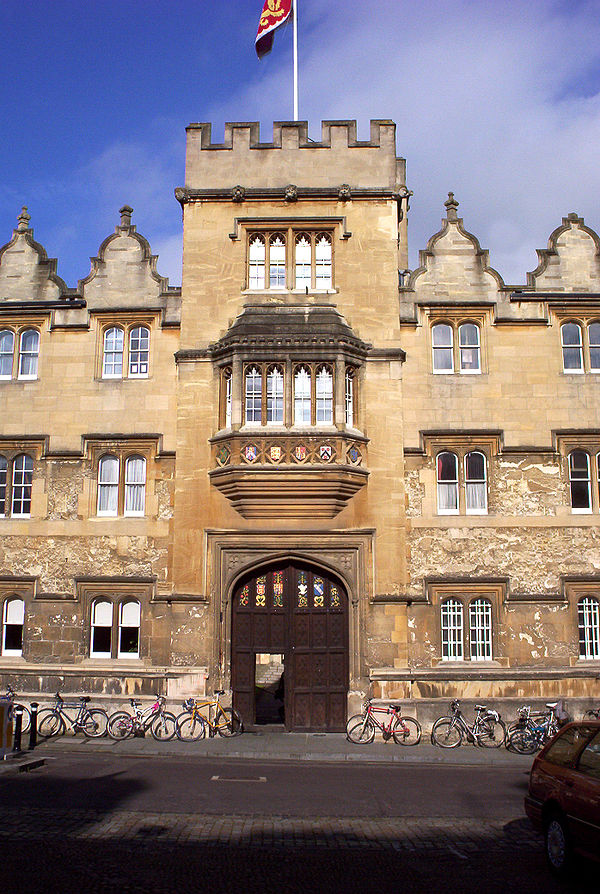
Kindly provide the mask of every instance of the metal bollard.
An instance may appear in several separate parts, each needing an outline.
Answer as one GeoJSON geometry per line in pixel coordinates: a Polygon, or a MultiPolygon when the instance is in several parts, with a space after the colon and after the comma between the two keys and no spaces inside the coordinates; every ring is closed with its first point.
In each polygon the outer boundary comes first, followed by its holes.
{"type": "Polygon", "coordinates": [[[15,705],[13,710],[14,722],[13,745],[12,752],[21,752],[21,745],[22,725],[23,709],[22,705],[15,705]]]}
{"type": "Polygon", "coordinates": [[[30,734],[29,741],[29,750],[34,749],[37,743],[37,726],[38,702],[32,702],[30,706],[31,720],[30,734]]]}

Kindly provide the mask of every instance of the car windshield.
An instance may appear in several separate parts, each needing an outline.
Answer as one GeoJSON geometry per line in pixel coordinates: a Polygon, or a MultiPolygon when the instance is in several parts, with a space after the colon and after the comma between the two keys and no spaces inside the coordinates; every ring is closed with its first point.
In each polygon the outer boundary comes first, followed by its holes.
{"type": "Polygon", "coordinates": [[[588,744],[583,751],[578,764],[578,770],[589,776],[600,780],[600,732],[598,732],[588,744]]]}
{"type": "Polygon", "coordinates": [[[568,766],[572,764],[584,741],[587,741],[593,731],[590,727],[573,726],[566,729],[557,736],[544,755],[544,759],[550,763],[562,766],[568,766]]]}

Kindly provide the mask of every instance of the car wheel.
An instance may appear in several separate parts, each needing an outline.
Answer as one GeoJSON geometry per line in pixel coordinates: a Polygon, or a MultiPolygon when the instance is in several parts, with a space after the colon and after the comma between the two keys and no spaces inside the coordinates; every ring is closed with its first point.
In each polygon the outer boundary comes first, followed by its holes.
{"type": "Polygon", "coordinates": [[[565,874],[571,865],[572,854],[569,834],[565,818],[559,814],[552,814],[545,824],[545,847],[546,857],[550,870],[555,874],[561,876],[565,874]]]}

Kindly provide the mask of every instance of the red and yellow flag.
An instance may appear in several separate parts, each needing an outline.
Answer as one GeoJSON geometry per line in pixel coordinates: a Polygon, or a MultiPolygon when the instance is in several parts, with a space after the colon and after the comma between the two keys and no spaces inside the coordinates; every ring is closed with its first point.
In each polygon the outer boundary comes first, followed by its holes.
{"type": "Polygon", "coordinates": [[[259,23],[255,44],[256,51],[259,59],[271,51],[274,38],[274,30],[287,22],[292,11],[292,6],[293,0],[265,0],[259,23]]]}

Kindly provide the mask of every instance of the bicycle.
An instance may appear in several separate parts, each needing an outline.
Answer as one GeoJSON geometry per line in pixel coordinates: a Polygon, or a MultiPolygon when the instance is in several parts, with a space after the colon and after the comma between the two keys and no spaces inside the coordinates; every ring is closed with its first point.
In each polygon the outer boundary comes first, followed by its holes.
{"type": "Polygon", "coordinates": [[[196,741],[205,737],[207,731],[212,738],[217,732],[220,736],[229,737],[240,735],[243,731],[243,724],[241,716],[235,709],[222,706],[219,697],[224,694],[224,690],[216,690],[212,698],[197,698],[191,697],[183,701],[184,710],[176,717],[176,733],[178,738],[183,741],[196,741]]]}
{"type": "Polygon", "coordinates": [[[9,714],[9,721],[14,720],[14,714],[15,708],[21,707],[22,711],[22,723],[21,730],[23,734],[27,733],[29,731],[31,723],[31,714],[28,707],[20,703],[16,703],[14,700],[17,696],[17,694],[11,686],[7,685],[5,697],[11,699],[12,703],[9,714]]]}
{"type": "Polygon", "coordinates": [[[471,743],[486,747],[498,748],[505,742],[506,730],[505,725],[496,711],[489,709],[484,705],[475,705],[476,716],[472,726],[468,723],[460,709],[460,701],[456,699],[451,702],[450,716],[443,716],[437,719],[433,725],[431,732],[431,738],[432,744],[445,748],[452,748],[460,746],[465,738],[471,743]]]}
{"type": "Polygon", "coordinates": [[[58,692],[54,696],[55,701],[53,706],[42,710],[38,716],[37,732],[41,738],[48,738],[65,734],[69,723],[73,733],[83,732],[86,737],[94,738],[106,736],[108,714],[103,708],[89,708],[90,696],[84,696],[71,701],[65,701],[58,692]],[[77,715],[73,718],[67,713],[66,708],[77,708],[77,715]]]}
{"type": "Polygon", "coordinates": [[[416,745],[420,742],[422,732],[420,724],[415,718],[402,715],[400,704],[374,705],[372,699],[367,699],[364,704],[362,714],[353,715],[348,721],[346,727],[346,738],[354,744],[369,744],[374,741],[376,729],[380,729],[384,742],[393,737],[395,743],[409,746],[416,745]],[[384,714],[389,717],[389,722],[382,721],[375,715],[384,714]]]}
{"type": "Polygon", "coordinates": [[[534,713],[527,704],[518,710],[518,719],[509,728],[506,745],[507,749],[522,754],[532,754],[541,749],[544,744],[558,732],[560,725],[556,713],[557,703],[547,703],[546,711],[534,713]]]}
{"type": "Polygon", "coordinates": [[[107,729],[108,735],[113,739],[118,741],[133,736],[143,737],[149,728],[153,738],[159,741],[166,741],[172,739],[175,734],[175,723],[176,719],[173,713],[165,710],[166,697],[156,694],[156,701],[142,710],[140,700],[130,699],[134,714],[124,710],[115,712],[109,717],[107,729]]]}

